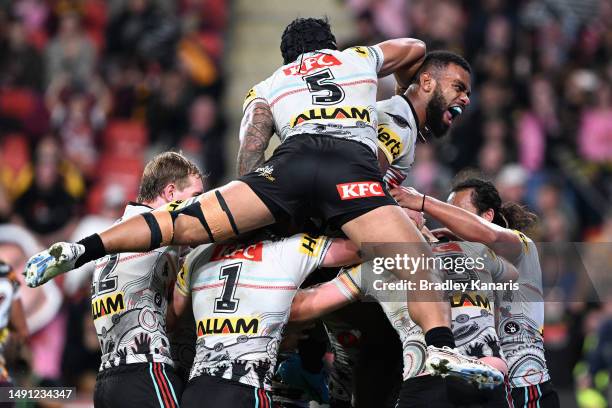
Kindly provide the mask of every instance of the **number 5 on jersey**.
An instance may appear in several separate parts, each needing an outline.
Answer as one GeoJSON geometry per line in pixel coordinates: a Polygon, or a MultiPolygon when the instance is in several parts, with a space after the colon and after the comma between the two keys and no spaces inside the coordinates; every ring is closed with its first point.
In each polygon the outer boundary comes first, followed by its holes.
{"type": "Polygon", "coordinates": [[[304,77],[303,80],[306,81],[308,88],[311,93],[320,93],[318,94],[312,95],[312,103],[318,105],[331,105],[342,101],[345,96],[345,92],[340,86],[330,80],[335,79],[329,68],[304,77]]]}
{"type": "Polygon", "coordinates": [[[236,263],[234,264],[227,265],[221,268],[219,279],[224,280],[223,290],[221,296],[215,299],[214,312],[217,313],[235,313],[239,304],[239,299],[234,297],[242,265],[242,263],[236,263]]]}

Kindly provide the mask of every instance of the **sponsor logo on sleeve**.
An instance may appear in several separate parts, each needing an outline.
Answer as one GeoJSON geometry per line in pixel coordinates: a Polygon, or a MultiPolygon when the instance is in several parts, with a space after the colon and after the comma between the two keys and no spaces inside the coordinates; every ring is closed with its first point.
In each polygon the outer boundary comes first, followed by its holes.
{"type": "Polygon", "coordinates": [[[240,259],[258,262],[262,262],[263,252],[263,243],[260,242],[249,246],[232,244],[224,245],[220,245],[215,248],[212,256],[209,262],[232,259],[240,259]]]}
{"type": "Polygon", "coordinates": [[[390,154],[394,161],[398,159],[400,154],[402,151],[402,145],[401,138],[394,132],[388,128],[383,125],[379,125],[378,130],[378,139],[379,145],[382,149],[390,154]]]}
{"type": "Polygon", "coordinates": [[[305,233],[300,241],[299,252],[309,256],[318,256],[320,252],[323,240],[323,237],[313,237],[305,233]]]}
{"type": "Polygon", "coordinates": [[[254,88],[251,88],[248,92],[243,103],[244,108],[245,107],[253,100],[257,97],[257,96],[256,92],[254,88]]]}
{"type": "Polygon", "coordinates": [[[299,75],[304,75],[318,69],[327,67],[340,65],[342,64],[334,55],[328,54],[319,54],[304,58],[301,62],[301,64],[299,63],[291,65],[283,69],[283,73],[288,76],[299,75]]]}
{"type": "Polygon", "coordinates": [[[357,55],[364,58],[369,56],[369,52],[367,47],[355,46],[356,47],[351,47],[350,50],[354,51],[357,55]]]}
{"type": "Polygon", "coordinates": [[[346,200],[370,197],[377,196],[382,196],[386,195],[380,182],[367,181],[365,182],[359,182],[339,184],[336,187],[341,199],[346,200]]]}

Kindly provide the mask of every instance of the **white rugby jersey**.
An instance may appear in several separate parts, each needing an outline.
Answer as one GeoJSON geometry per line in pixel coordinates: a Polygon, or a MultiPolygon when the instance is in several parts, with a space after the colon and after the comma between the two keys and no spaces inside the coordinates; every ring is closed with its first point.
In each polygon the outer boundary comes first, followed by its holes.
{"type": "Polygon", "coordinates": [[[391,165],[405,176],[410,169],[414,161],[415,147],[418,134],[418,119],[412,107],[409,102],[404,96],[397,95],[385,100],[377,102],[378,121],[378,146],[385,155],[390,165],[391,165]]]}
{"type": "Polygon", "coordinates": [[[523,249],[517,263],[519,290],[499,292],[496,295],[499,306],[497,320],[502,349],[508,361],[510,382],[512,387],[525,387],[542,383],[550,380],[544,353],[543,329],[544,321],[544,305],[542,291],[542,274],[536,245],[531,239],[519,231],[515,231],[523,243],[523,249]]]}
{"type": "Polygon", "coordinates": [[[377,130],[378,124],[376,108],[377,74],[383,65],[383,54],[379,46],[353,47],[343,51],[325,49],[301,55],[296,61],[280,67],[272,75],[249,90],[243,105],[243,111],[254,101],[264,101],[271,107],[276,131],[282,143],[289,137],[301,134],[321,134],[358,141],[367,145],[376,153],[377,149],[377,130]]]}
{"type": "MultiPolygon", "coordinates": [[[[92,315],[100,344],[102,355],[100,370],[120,365],[138,363],[155,362],[173,365],[168,338],[166,334],[166,316],[169,294],[178,269],[179,255],[176,247],[163,247],[149,252],[141,253],[123,253],[106,256],[96,262],[92,285],[92,315]]],[[[152,211],[152,208],[142,204],[129,203],[121,219],[152,211]]]]}
{"type": "MultiPolygon", "coordinates": [[[[373,281],[378,280],[389,283],[399,281],[389,270],[375,276],[372,272],[372,261],[367,266],[368,276],[362,276],[362,265],[344,271],[333,281],[348,299],[352,300],[362,295],[371,296],[379,302],[392,325],[398,333],[403,346],[404,371],[403,375],[404,381],[425,372],[426,346],[422,329],[411,318],[408,311],[406,290],[375,290],[373,281]]],[[[493,312],[493,296],[491,292],[470,291],[463,294],[458,293],[451,297],[452,327],[458,349],[465,355],[471,355],[475,357],[494,356],[499,357],[499,340],[495,332],[495,324],[493,312]]],[[[458,273],[452,270],[444,270],[446,278],[455,281],[466,281],[479,280],[484,283],[499,280],[506,270],[501,259],[492,254],[486,246],[476,243],[460,242],[432,243],[432,249],[436,258],[452,259],[461,258],[482,259],[482,268],[458,273]]]]}
{"type": "Polygon", "coordinates": [[[204,374],[228,379],[259,388],[271,389],[270,382],[276,362],[278,349],[284,327],[287,323],[294,295],[305,278],[320,265],[332,240],[325,237],[314,238],[304,233],[275,241],[256,241],[246,244],[203,245],[193,250],[188,256],[177,278],[177,288],[185,296],[191,294],[196,326],[196,354],[190,375],[190,379],[204,374]]]}

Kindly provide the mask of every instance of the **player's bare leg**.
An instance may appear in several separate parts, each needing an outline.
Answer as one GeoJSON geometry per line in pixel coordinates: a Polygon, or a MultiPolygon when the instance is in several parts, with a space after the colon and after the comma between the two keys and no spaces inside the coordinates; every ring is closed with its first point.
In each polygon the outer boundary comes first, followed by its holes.
{"type": "MultiPolygon", "coordinates": [[[[399,250],[408,251],[407,255],[413,257],[433,257],[430,247],[410,219],[399,206],[383,206],[369,212],[345,224],[342,228],[345,233],[353,242],[361,247],[363,243],[372,244],[373,254],[364,254],[368,256],[394,258],[399,250]]],[[[408,293],[408,305],[411,318],[426,332],[435,327],[450,327],[450,307],[448,302],[440,291],[432,290],[431,291],[413,292],[414,298],[410,299],[411,292],[408,293]]],[[[435,271],[421,269],[412,274],[408,270],[396,269],[391,271],[400,279],[411,280],[417,282],[422,281],[441,282],[440,277],[435,271]]]]}
{"type": "Polygon", "coordinates": [[[31,287],[39,286],[55,276],[108,254],[124,252],[143,252],[171,244],[192,246],[207,243],[223,241],[239,234],[272,224],[274,217],[262,201],[246,183],[234,181],[218,189],[207,192],[194,199],[181,204],[173,203],[149,213],[132,217],[108,229],[100,234],[88,237],[76,244],[59,243],[31,258],[26,267],[26,283],[31,287]]]}

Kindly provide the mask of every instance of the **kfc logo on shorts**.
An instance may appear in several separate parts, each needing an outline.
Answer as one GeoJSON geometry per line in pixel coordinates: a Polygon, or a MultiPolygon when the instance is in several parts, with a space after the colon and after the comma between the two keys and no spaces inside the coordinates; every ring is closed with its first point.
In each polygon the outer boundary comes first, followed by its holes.
{"type": "Polygon", "coordinates": [[[385,196],[385,193],[380,182],[368,181],[366,182],[359,182],[339,184],[336,186],[341,199],[346,200],[369,197],[378,196],[385,196]]]}

